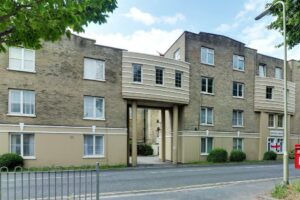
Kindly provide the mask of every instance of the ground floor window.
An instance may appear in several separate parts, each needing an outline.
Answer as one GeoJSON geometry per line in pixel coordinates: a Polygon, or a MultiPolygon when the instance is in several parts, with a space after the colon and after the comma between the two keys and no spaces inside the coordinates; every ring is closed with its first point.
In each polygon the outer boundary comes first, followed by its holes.
{"type": "Polygon", "coordinates": [[[213,138],[209,137],[204,137],[202,138],[201,139],[201,154],[207,154],[211,152],[212,150],[213,142],[213,138]]]}
{"type": "Polygon", "coordinates": [[[102,135],[85,135],[84,138],[84,156],[104,156],[104,139],[102,135]]]}
{"type": "Polygon", "coordinates": [[[25,158],[28,157],[34,157],[35,153],[34,140],[34,134],[16,133],[12,133],[10,139],[10,145],[11,153],[14,153],[19,155],[25,158]]]}
{"type": "Polygon", "coordinates": [[[233,149],[236,150],[243,150],[243,138],[233,138],[233,149]]]}
{"type": "Polygon", "coordinates": [[[273,151],[277,153],[283,153],[283,138],[271,137],[268,138],[267,148],[269,148],[266,150],[270,151],[273,151]]]}

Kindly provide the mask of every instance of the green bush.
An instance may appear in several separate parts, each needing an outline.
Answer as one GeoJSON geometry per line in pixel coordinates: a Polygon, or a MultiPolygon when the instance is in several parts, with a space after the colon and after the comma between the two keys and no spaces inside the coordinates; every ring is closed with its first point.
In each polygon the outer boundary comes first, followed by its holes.
{"type": "Polygon", "coordinates": [[[276,160],[277,158],[277,154],[276,153],[272,151],[267,151],[269,152],[265,152],[264,155],[263,160],[276,160]]]}
{"type": "Polygon", "coordinates": [[[277,184],[273,190],[272,189],[271,196],[277,199],[283,199],[287,197],[288,195],[288,190],[286,186],[277,184]]]}
{"type": "Polygon", "coordinates": [[[236,162],[241,162],[245,160],[246,158],[246,154],[243,152],[239,150],[233,150],[230,155],[229,159],[231,160],[229,161],[236,162]]]}
{"type": "Polygon", "coordinates": [[[294,150],[291,150],[289,153],[289,159],[295,159],[294,152],[294,150]]]}
{"type": "Polygon", "coordinates": [[[226,162],[227,160],[228,154],[226,150],[224,149],[219,148],[212,150],[207,157],[207,161],[210,162],[218,162],[216,163],[226,162]]]}
{"type": "Polygon", "coordinates": [[[140,155],[144,156],[153,155],[153,150],[151,146],[146,144],[139,144],[137,147],[137,154],[140,155]]]}
{"type": "Polygon", "coordinates": [[[2,154],[4,155],[0,156],[0,167],[6,167],[11,170],[12,170],[16,167],[18,166],[23,167],[24,163],[23,158],[20,156],[16,154],[10,153],[6,153],[8,154],[2,154]]]}

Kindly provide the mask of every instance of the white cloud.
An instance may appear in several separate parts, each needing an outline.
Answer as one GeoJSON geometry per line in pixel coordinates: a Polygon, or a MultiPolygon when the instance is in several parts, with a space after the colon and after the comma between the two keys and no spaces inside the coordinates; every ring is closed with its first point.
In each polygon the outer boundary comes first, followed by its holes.
{"type": "Polygon", "coordinates": [[[139,9],[135,7],[132,7],[129,11],[129,12],[125,14],[125,16],[135,21],[137,21],[149,26],[150,25],[152,25],[156,23],[163,23],[173,25],[180,21],[181,21],[185,20],[185,16],[183,14],[179,13],[178,13],[173,16],[164,16],[158,17],[146,12],[144,12],[139,9]]]}
{"type": "Polygon", "coordinates": [[[152,54],[158,55],[157,52],[164,53],[175,41],[178,37],[182,34],[183,30],[177,29],[169,31],[165,31],[160,29],[152,29],[148,31],[140,30],[136,31],[132,34],[126,35],[120,33],[110,34],[104,34],[93,32],[88,32],[79,35],[90,38],[95,39],[97,44],[109,46],[126,49],[130,51],[152,54]]]}
{"type": "Polygon", "coordinates": [[[235,19],[238,20],[243,20],[247,14],[251,13],[249,12],[258,11],[263,11],[265,6],[268,1],[269,0],[248,0],[244,5],[242,10],[236,15],[235,19]]]}
{"type": "Polygon", "coordinates": [[[238,27],[239,24],[237,23],[233,23],[235,24],[222,24],[215,29],[217,32],[221,32],[224,33],[229,31],[238,27]]]}

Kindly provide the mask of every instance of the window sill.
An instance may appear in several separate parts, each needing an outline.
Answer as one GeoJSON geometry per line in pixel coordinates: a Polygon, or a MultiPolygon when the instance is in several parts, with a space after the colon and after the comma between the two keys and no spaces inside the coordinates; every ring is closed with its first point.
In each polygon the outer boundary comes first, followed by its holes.
{"type": "Polygon", "coordinates": [[[202,153],[199,155],[204,156],[208,156],[210,154],[208,153],[202,153]]]}
{"type": "Polygon", "coordinates": [[[133,84],[137,84],[138,85],[143,84],[143,82],[136,82],[132,81],[133,84]]]}
{"type": "Polygon", "coordinates": [[[215,67],[215,64],[211,64],[202,62],[200,62],[201,64],[206,65],[211,67],[215,67]]]}
{"type": "Polygon", "coordinates": [[[201,94],[213,96],[216,94],[214,93],[202,92],[201,93],[201,94]]]}
{"type": "Polygon", "coordinates": [[[275,129],[277,127],[273,126],[275,127],[268,127],[268,129],[275,129]]]}
{"type": "Polygon", "coordinates": [[[245,74],[245,70],[241,70],[233,68],[233,71],[244,72],[245,74]]]}
{"type": "Polygon", "coordinates": [[[215,125],[213,124],[199,124],[202,126],[208,126],[213,127],[215,125]]]}
{"type": "Polygon", "coordinates": [[[27,117],[36,118],[36,115],[30,115],[24,114],[20,114],[8,113],[7,116],[16,117],[27,117]]]}
{"type": "Polygon", "coordinates": [[[244,128],[244,126],[240,126],[236,125],[231,127],[235,128],[244,128]]]}
{"type": "Polygon", "coordinates": [[[17,69],[15,69],[7,68],[8,71],[14,71],[19,72],[23,72],[27,73],[36,74],[36,71],[31,71],[23,70],[19,69],[21,70],[17,69]]]}
{"type": "Polygon", "coordinates": [[[245,99],[245,97],[231,96],[235,99],[245,99]]]}
{"type": "Polygon", "coordinates": [[[96,79],[83,78],[83,80],[91,81],[102,82],[106,82],[105,78],[104,80],[96,79]]]}
{"type": "Polygon", "coordinates": [[[25,160],[36,160],[36,157],[34,156],[27,156],[22,158],[25,160]]]}
{"type": "Polygon", "coordinates": [[[88,118],[86,117],[82,119],[87,120],[100,121],[105,121],[105,118],[88,118]]]}
{"type": "Polygon", "coordinates": [[[94,159],[105,158],[105,156],[103,155],[98,155],[100,156],[94,155],[92,156],[84,156],[81,158],[86,159],[94,159]]]}

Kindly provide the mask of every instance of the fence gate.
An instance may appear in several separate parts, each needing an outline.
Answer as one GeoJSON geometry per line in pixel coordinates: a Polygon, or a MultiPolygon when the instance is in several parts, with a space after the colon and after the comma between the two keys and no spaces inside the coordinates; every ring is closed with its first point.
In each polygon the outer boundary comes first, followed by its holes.
{"type": "Polygon", "coordinates": [[[94,170],[66,170],[44,171],[25,171],[20,167],[16,167],[12,173],[5,167],[0,168],[0,200],[71,200],[99,200],[100,186],[100,175],[99,164],[98,162],[94,170]]]}

